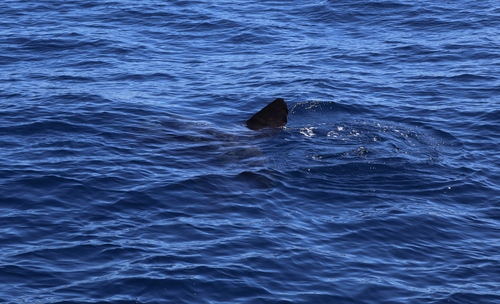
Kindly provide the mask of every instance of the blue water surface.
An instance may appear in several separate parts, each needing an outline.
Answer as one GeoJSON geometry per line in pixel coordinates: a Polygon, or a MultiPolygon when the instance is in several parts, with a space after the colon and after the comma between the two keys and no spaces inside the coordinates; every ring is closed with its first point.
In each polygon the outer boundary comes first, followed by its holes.
{"type": "Polygon", "coordinates": [[[0,11],[0,302],[11,303],[500,303],[500,3],[496,1],[405,1],[262,1],[208,0],[27,1],[2,0],[0,11]],[[243,122],[277,96],[286,99],[290,112],[286,128],[250,131],[243,122]]]}

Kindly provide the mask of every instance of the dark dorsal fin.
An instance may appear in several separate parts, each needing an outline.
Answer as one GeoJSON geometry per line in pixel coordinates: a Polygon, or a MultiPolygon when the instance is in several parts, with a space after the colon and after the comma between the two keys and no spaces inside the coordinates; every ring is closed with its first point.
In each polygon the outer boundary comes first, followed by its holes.
{"type": "Polygon", "coordinates": [[[249,129],[253,130],[257,130],[261,129],[265,127],[273,127],[275,128],[285,126],[287,122],[288,110],[286,102],[281,98],[277,98],[272,102],[255,114],[248,120],[246,121],[246,125],[249,129]]]}

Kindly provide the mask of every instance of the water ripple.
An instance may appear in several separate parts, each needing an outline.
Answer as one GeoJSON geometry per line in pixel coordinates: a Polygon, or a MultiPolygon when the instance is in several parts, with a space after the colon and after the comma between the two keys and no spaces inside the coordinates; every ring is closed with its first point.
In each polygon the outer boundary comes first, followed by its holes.
{"type": "Polygon", "coordinates": [[[498,125],[499,10],[490,2],[416,3],[405,1],[324,1],[305,3],[211,1],[129,1],[23,2],[8,0],[1,2],[0,72],[0,245],[1,302],[76,303],[158,303],[333,303],[425,302],[496,303],[500,298],[497,286],[499,214],[498,125]],[[244,126],[245,119],[276,97],[286,98],[289,108],[288,126],[279,130],[249,131],[244,126]]]}

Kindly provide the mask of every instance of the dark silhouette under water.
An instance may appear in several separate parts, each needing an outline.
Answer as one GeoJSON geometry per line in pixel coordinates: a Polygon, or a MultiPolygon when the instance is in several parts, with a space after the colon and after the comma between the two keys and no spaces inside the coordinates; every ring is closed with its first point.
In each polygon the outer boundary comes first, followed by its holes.
{"type": "Polygon", "coordinates": [[[276,128],[285,126],[287,122],[288,108],[286,102],[281,98],[277,98],[272,102],[259,111],[246,121],[246,125],[249,129],[254,130],[258,130],[263,128],[268,127],[276,128]]]}

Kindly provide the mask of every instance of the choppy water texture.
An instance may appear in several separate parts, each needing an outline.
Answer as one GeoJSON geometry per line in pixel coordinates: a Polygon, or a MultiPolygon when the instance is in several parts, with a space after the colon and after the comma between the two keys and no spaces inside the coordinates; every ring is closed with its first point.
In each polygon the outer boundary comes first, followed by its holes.
{"type": "Polygon", "coordinates": [[[204,1],[23,1],[3,0],[0,9],[0,302],[21,303],[500,303],[500,156],[500,6],[498,1],[204,1]],[[243,122],[277,96],[289,103],[289,124],[282,130],[247,131],[243,122]]]}

